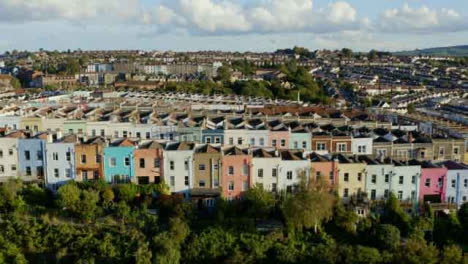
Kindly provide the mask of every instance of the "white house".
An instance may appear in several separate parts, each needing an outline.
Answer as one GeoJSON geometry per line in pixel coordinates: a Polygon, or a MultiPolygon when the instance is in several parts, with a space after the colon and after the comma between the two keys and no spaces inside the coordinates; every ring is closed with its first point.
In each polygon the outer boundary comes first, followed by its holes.
{"type": "Polygon", "coordinates": [[[252,177],[250,186],[261,186],[265,189],[276,193],[279,189],[279,171],[281,164],[281,158],[278,152],[273,149],[257,149],[252,151],[252,155],[253,153],[251,172],[252,177]]]}
{"type": "Polygon", "coordinates": [[[171,192],[176,193],[182,193],[187,199],[191,188],[193,188],[193,156],[195,147],[195,143],[177,142],[172,143],[167,143],[164,153],[164,164],[163,168],[164,172],[164,181],[170,186],[171,192]]]}
{"type": "Polygon", "coordinates": [[[304,176],[306,181],[307,181],[310,176],[310,172],[311,164],[309,160],[304,157],[304,153],[301,151],[295,151],[285,150],[280,152],[281,158],[280,166],[279,170],[278,187],[279,190],[284,190],[288,192],[292,192],[296,186],[300,183],[302,174],[304,176]]]}

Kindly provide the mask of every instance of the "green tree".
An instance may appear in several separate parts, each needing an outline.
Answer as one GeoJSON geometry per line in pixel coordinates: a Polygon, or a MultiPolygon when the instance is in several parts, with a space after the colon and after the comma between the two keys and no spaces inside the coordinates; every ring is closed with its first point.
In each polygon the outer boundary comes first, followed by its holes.
{"type": "Polygon", "coordinates": [[[407,239],[406,243],[402,244],[400,248],[396,253],[395,259],[395,263],[410,264],[434,264],[438,262],[438,251],[436,247],[432,244],[428,244],[421,235],[414,235],[407,239]]]}
{"type": "Polygon", "coordinates": [[[354,54],[352,50],[348,48],[343,48],[341,51],[341,52],[343,55],[344,56],[348,58],[352,58],[354,55],[354,54]]]}
{"type": "Polygon", "coordinates": [[[375,50],[371,50],[368,54],[368,56],[367,56],[370,61],[371,59],[371,61],[376,59],[378,54],[377,55],[377,51],[375,50]]]}
{"type": "Polygon", "coordinates": [[[463,231],[462,237],[463,237],[465,243],[468,243],[468,203],[463,203],[465,204],[462,204],[457,214],[458,219],[461,224],[463,231]]]}
{"type": "Polygon", "coordinates": [[[382,223],[390,224],[396,226],[400,231],[403,236],[405,236],[409,234],[411,227],[410,218],[406,212],[400,207],[400,203],[393,192],[391,192],[387,201],[384,207],[384,212],[381,218],[382,223]]]}
{"type": "Polygon", "coordinates": [[[272,194],[268,191],[264,190],[262,186],[254,186],[246,192],[244,197],[246,202],[248,206],[248,213],[251,217],[258,218],[266,218],[275,204],[275,200],[272,194]]]}
{"type": "Polygon", "coordinates": [[[97,205],[99,201],[99,194],[97,191],[93,191],[83,190],[81,194],[81,198],[78,204],[76,213],[80,216],[81,219],[88,221],[93,220],[95,217],[98,207],[97,205]]]}
{"type": "Polygon", "coordinates": [[[448,245],[443,248],[442,253],[440,264],[463,264],[463,252],[460,247],[459,247],[455,245],[448,245]]]}
{"type": "Polygon", "coordinates": [[[72,182],[70,182],[60,187],[57,193],[58,201],[58,203],[60,207],[66,210],[70,210],[72,212],[76,212],[77,207],[78,209],[78,204],[80,201],[81,190],[77,187],[76,183],[72,182]]]}
{"type": "Polygon", "coordinates": [[[330,191],[328,183],[322,180],[315,180],[311,179],[308,183],[304,174],[301,177],[301,181],[295,193],[287,198],[282,207],[286,222],[290,228],[301,231],[304,228],[308,229],[314,227],[315,233],[322,222],[330,219],[333,213],[334,196],[330,191]]]}
{"type": "Polygon", "coordinates": [[[382,224],[378,226],[377,227],[375,233],[375,245],[378,245],[381,249],[385,250],[386,249],[391,250],[395,250],[399,247],[400,243],[400,231],[395,226],[387,224],[382,224]]]}

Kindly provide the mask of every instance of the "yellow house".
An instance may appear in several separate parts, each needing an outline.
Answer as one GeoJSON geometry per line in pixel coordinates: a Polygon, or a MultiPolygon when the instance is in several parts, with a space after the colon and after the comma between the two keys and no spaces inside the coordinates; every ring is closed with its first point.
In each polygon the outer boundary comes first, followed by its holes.
{"type": "Polygon", "coordinates": [[[20,127],[21,129],[30,130],[34,132],[44,131],[43,119],[39,117],[21,117],[20,122],[20,127]]]}
{"type": "Polygon", "coordinates": [[[365,192],[366,180],[366,164],[361,162],[355,157],[348,157],[341,155],[337,155],[333,158],[338,161],[337,167],[338,175],[338,194],[342,199],[344,203],[348,202],[353,197],[360,197],[365,192]]]}

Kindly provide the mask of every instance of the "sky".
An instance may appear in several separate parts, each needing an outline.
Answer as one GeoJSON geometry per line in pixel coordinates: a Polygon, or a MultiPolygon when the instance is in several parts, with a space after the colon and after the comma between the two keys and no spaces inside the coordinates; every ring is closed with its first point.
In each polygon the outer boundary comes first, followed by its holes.
{"type": "Polygon", "coordinates": [[[128,49],[190,51],[205,50],[250,51],[273,51],[277,49],[301,46],[313,50],[350,48],[357,51],[366,51],[373,49],[392,51],[444,46],[468,45],[468,0],[246,0],[0,0],[0,51],[13,50],[37,50],[41,48],[49,50],[74,50],[80,48],[84,50],[128,49]]]}

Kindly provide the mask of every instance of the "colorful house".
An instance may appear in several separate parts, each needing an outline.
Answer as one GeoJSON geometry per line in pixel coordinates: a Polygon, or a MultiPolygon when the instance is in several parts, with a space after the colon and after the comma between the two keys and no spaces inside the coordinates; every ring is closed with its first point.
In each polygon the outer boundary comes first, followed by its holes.
{"type": "Polygon", "coordinates": [[[340,197],[342,197],[343,202],[349,202],[351,198],[361,198],[364,193],[366,186],[366,164],[361,161],[355,157],[347,157],[343,155],[339,154],[332,157],[339,162],[337,166],[338,172],[338,193],[340,197]]]}
{"type": "Polygon", "coordinates": [[[223,150],[222,165],[222,185],[223,197],[229,200],[241,198],[244,192],[248,190],[249,186],[250,179],[250,175],[251,157],[247,149],[241,149],[237,147],[229,147],[223,150]]]}
{"type": "Polygon", "coordinates": [[[194,157],[193,155],[194,171],[194,187],[191,191],[191,199],[198,201],[199,205],[203,204],[208,207],[214,206],[215,199],[221,195],[222,165],[222,152],[220,147],[217,147],[207,144],[195,148],[194,157]]]}
{"type": "Polygon", "coordinates": [[[304,151],[292,150],[281,150],[280,153],[281,158],[279,174],[278,181],[278,188],[287,192],[291,193],[299,184],[302,180],[309,181],[311,164],[309,160],[305,156],[304,151]]]}
{"type": "Polygon", "coordinates": [[[337,161],[336,161],[325,155],[320,155],[314,152],[309,155],[309,157],[311,164],[311,171],[310,175],[311,179],[319,180],[320,179],[326,180],[332,187],[336,187],[338,183],[338,174],[337,161]]]}
{"type": "Polygon", "coordinates": [[[22,131],[15,131],[0,138],[0,181],[4,182],[12,178],[17,178],[20,174],[18,168],[19,161],[18,156],[18,142],[20,138],[27,138],[27,134],[22,131]]]}
{"type": "Polygon", "coordinates": [[[279,192],[279,171],[281,163],[281,157],[279,156],[279,152],[274,149],[268,149],[260,148],[252,151],[251,181],[250,186],[260,186],[266,190],[274,192],[279,192]]]}
{"type": "Polygon", "coordinates": [[[451,161],[447,161],[442,164],[447,170],[447,179],[446,196],[445,201],[448,203],[454,203],[459,207],[464,203],[468,202],[468,165],[451,161]]]}
{"type": "Polygon", "coordinates": [[[46,144],[46,186],[51,189],[55,191],[59,187],[67,182],[76,179],[75,152],[74,147],[77,142],[77,137],[74,135],[69,135],[54,141],[50,138],[46,144]]]}
{"type": "Polygon", "coordinates": [[[43,136],[45,136],[45,140],[40,138],[41,135],[31,138],[20,138],[18,141],[18,151],[19,169],[19,173],[24,180],[37,181],[35,180],[43,181],[45,173],[45,163],[44,159],[46,151],[46,146],[47,134],[44,133],[43,136]]]}
{"type": "Polygon", "coordinates": [[[288,149],[290,144],[290,129],[284,125],[281,121],[277,120],[273,120],[268,123],[269,131],[269,146],[280,149],[288,149]]]}
{"type": "Polygon", "coordinates": [[[63,132],[66,134],[72,134],[83,135],[85,134],[87,130],[86,129],[87,121],[85,120],[67,120],[63,122],[63,132]]]}
{"type": "Polygon", "coordinates": [[[105,179],[104,175],[102,158],[103,154],[103,150],[106,143],[106,140],[102,137],[91,137],[82,142],[75,144],[76,170],[76,181],[87,181],[92,180],[105,179]]]}
{"type": "Polygon", "coordinates": [[[164,172],[163,160],[164,156],[163,155],[165,145],[156,141],[147,141],[139,145],[134,151],[135,176],[137,180],[138,184],[160,183],[163,179],[163,170],[164,172]]]}
{"type": "Polygon", "coordinates": [[[21,117],[20,122],[20,129],[22,129],[32,131],[38,133],[36,132],[44,131],[43,123],[43,119],[39,117],[21,117]]]}
{"type": "Polygon", "coordinates": [[[135,181],[134,168],[134,156],[133,152],[134,148],[134,142],[133,142],[127,138],[119,139],[111,143],[108,147],[104,147],[104,167],[105,181],[113,183],[122,183],[133,182],[135,181]]]}
{"type": "Polygon", "coordinates": [[[437,165],[427,161],[421,162],[413,160],[409,164],[421,165],[421,172],[419,190],[419,199],[424,202],[429,201],[433,203],[441,203],[445,201],[445,195],[447,184],[447,168],[437,165]]]}
{"type": "Polygon", "coordinates": [[[289,148],[292,149],[302,149],[306,151],[310,151],[312,143],[311,142],[311,133],[305,128],[301,126],[297,126],[291,129],[290,140],[289,148]]]}
{"type": "Polygon", "coordinates": [[[163,172],[164,182],[169,186],[172,193],[182,193],[187,199],[190,195],[190,190],[194,187],[193,170],[194,172],[193,161],[193,157],[195,145],[194,143],[186,142],[175,142],[167,144],[164,151],[163,160],[164,160],[163,167],[163,172]]]}
{"type": "Polygon", "coordinates": [[[206,120],[205,123],[204,128],[202,131],[202,142],[205,144],[222,144],[224,141],[224,132],[225,124],[224,117],[214,117],[216,118],[211,118],[206,120]]]}

